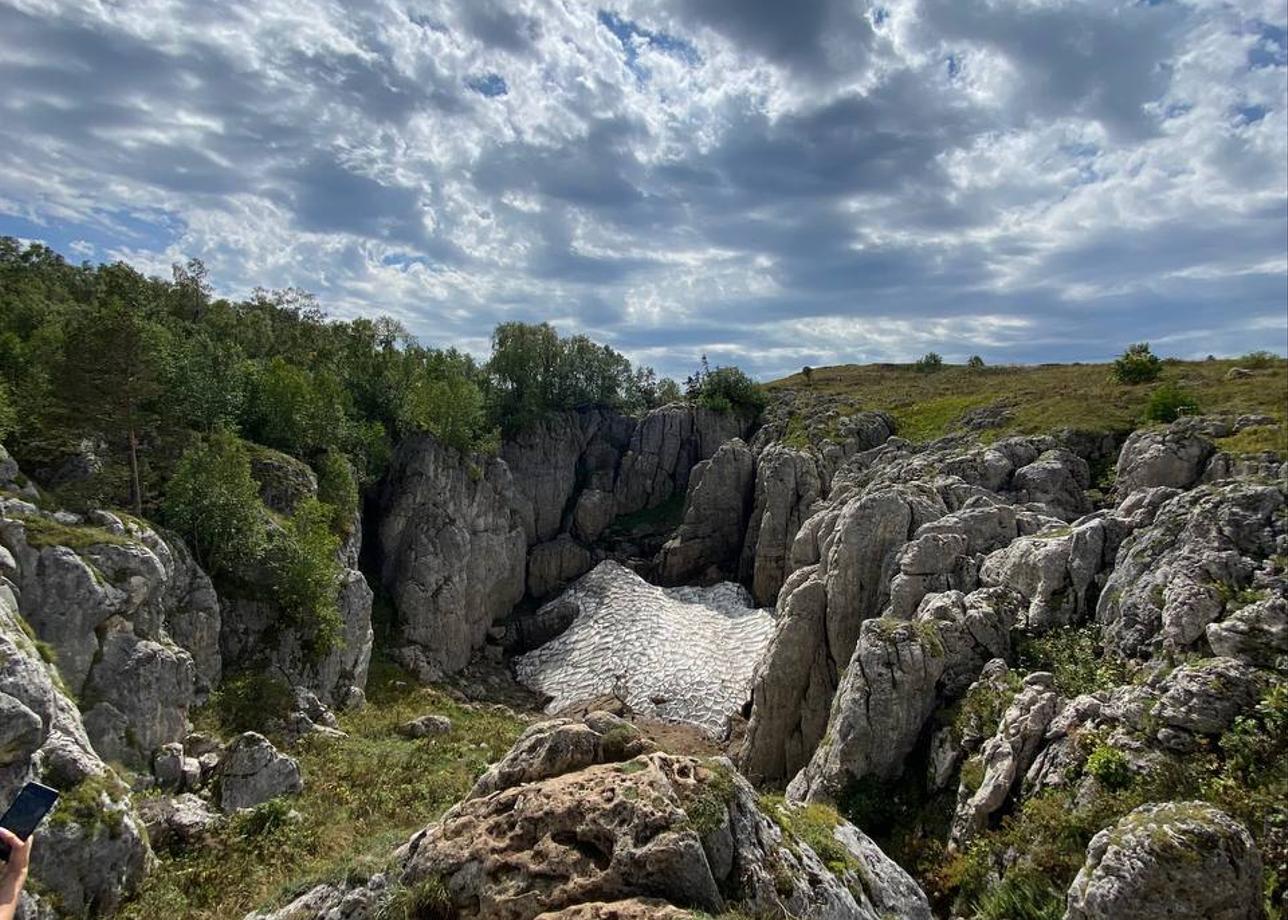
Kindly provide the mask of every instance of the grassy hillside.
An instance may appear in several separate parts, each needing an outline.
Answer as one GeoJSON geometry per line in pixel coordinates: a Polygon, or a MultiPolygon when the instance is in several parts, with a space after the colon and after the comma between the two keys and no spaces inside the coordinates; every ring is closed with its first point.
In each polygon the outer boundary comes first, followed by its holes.
{"type": "Polygon", "coordinates": [[[1125,385],[1112,381],[1110,364],[1084,364],[983,367],[947,366],[927,372],[910,365],[848,365],[814,368],[809,381],[800,373],[767,384],[770,392],[791,389],[839,399],[855,410],[884,409],[897,419],[900,435],[914,441],[926,441],[962,429],[967,412],[997,406],[1005,410],[1001,423],[980,432],[985,441],[1010,434],[1047,432],[1063,426],[1086,431],[1126,431],[1147,423],[1146,410],[1152,391],[1165,384],[1174,384],[1193,397],[1203,414],[1263,414],[1275,418],[1279,424],[1259,429],[1228,446],[1243,450],[1288,449],[1288,361],[1277,360],[1238,379],[1226,379],[1231,368],[1245,366],[1238,358],[1196,362],[1165,361],[1161,379],[1149,384],[1125,385]]]}

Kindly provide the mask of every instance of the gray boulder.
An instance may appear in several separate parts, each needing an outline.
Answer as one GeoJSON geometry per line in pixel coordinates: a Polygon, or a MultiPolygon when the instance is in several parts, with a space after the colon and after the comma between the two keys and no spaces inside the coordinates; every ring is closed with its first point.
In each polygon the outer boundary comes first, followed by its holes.
{"type": "Polygon", "coordinates": [[[1282,594],[1276,594],[1242,607],[1223,620],[1209,624],[1206,629],[1207,641],[1215,654],[1240,659],[1260,667],[1275,667],[1288,671],[1288,598],[1282,594]]]}
{"type": "Polygon", "coordinates": [[[1203,419],[1183,419],[1165,427],[1150,427],[1133,432],[1124,444],[1120,453],[1116,473],[1116,486],[1119,497],[1125,497],[1139,489],[1159,486],[1186,489],[1194,485],[1200,480],[1207,462],[1216,450],[1211,437],[1230,433],[1229,427],[1203,419]]]}
{"type": "Polygon", "coordinates": [[[1200,801],[1141,806],[1093,838],[1084,864],[1068,891],[1065,920],[1117,920],[1129,917],[1135,920],[1259,920],[1262,916],[1262,865],[1260,855],[1247,830],[1218,809],[1200,801]]]}
{"type": "Polygon", "coordinates": [[[573,516],[573,534],[577,539],[590,543],[598,539],[616,518],[616,503],[611,491],[596,489],[586,489],[578,497],[573,516]]]}
{"type": "Polygon", "coordinates": [[[190,792],[172,797],[155,796],[142,799],[139,804],[139,813],[147,829],[149,840],[154,849],[181,853],[207,844],[213,831],[222,824],[222,817],[210,811],[206,801],[190,792]]]}
{"type": "Polygon", "coordinates": [[[297,794],[304,788],[297,761],[279,752],[264,736],[254,732],[246,732],[233,739],[229,744],[219,764],[217,775],[219,808],[226,812],[252,807],[282,795],[297,794]]]}
{"type": "Polygon", "coordinates": [[[1054,448],[1043,452],[1037,459],[1015,471],[1011,485],[1018,501],[1043,504],[1066,521],[1074,520],[1092,510],[1086,491],[1090,486],[1090,472],[1087,462],[1064,448],[1054,448]]]}
{"type": "Polygon", "coordinates": [[[755,473],[755,458],[741,439],[733,439],[720,447],[710,459],[695,464],[690,476],[683,520],[674,537],[664,545],[658,557],[657,575],[662,584],[678,584],[690,581],[712,568],[727,572],[736,569],[742,545],[755,473]]]}

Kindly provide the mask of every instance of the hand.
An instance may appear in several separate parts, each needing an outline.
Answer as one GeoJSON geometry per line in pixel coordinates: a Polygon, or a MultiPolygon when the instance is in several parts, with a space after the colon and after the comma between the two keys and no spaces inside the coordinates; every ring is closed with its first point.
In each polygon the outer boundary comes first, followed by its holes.
{"type": "Polygon", "coordinates": [[[33,837],[23,840],[7,829],[0,827],[0,841],[7,845],[10,851],[9,857],[0,876],[4,882],[17,881],[21,883],[27,876],[33,837]]]}

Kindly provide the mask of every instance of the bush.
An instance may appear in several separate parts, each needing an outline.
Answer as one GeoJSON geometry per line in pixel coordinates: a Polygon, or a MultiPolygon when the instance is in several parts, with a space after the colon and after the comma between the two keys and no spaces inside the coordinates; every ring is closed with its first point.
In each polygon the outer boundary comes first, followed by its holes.
{"type": "Polygon", "coordinates": [[[978,355],[972,355],[967,362],[967,367],[971,369],[981,369],[985,367],[985,361],[978,355]]]}
{"type": "Polygon", "coordinates": [[[261,674],[248,673],[225,678],[222,684],[211,695],[207,704],[195,718],[201,725],[203,713],[213,717],[217,731],[223,734],[235,734],[247,731],[262,731],[273,721],[286,719],[294,702],[293,690],[284,681],[261,674]]]}
{"type": "Polygon", "coordinates": [[[1128,788],[1134,781],[1135,777],[1127,757],[1123,752],[1108,745],[1100,745],[1088,756],[1085,767],[1087,773],[1095,778],[1104,789],[1111,792],[1119,791],[1128,788]]]}
{"type": "Polygon", "coordinates": [[[198,441],[183,454],[168,485],[163,508],[164,521],[187,540],[196,558],[209,574],[216,575],[234,560],[257,557],[263,547],[265,536],[262,507],[256,482],[251,474],[250,460],[245,445],[228,431],[218,431],[198,441]]]}
{"type": "Polygon", "coordinates": [[[1184,415],[1197,413],[1199,406],[1194,397],[1174,383],[1168,382],[1159,386],[1152,391],[1145,413],[1147,420],[1169,423],[1184,415]]]}
{"type": "Polygon", "coordinates": [[[1117,382],[1124,384],[1137,384],[1155,381],[1160,375],[1162,370],[1162,361],[1150,351],[1149,343],[1137,343],[1129,346],[1126,351],[1114,361],[1112,378],[1117,382]]]}
{"type": "Polygon", "coordinates": [[[274,573],[273,586],[275,598],[287,622],[306,630],[304,643],[316,660],[341,645],[343,626],[337,608],[337,590],[340,568],[337,558],[339,540],[330,529],[334,510],[315,499],[307,498],[299,503],[283,530],[274,535],[270,549],[269,560],[274,573]]]}
{"type": "Polygon", "coordinates": [[[914,366],[917,371],[923,373],[930,373],[938,371],[943,367],[943,361],[942,356],[934,352],[928,352],[915,362],[914,366]]]}
{"type": "Polygon", "coordinates": [[[1265,350],[1257,350],[1244,355],[1238,359],[1239,366],[1249,369],[1266,369],[1276,366],[1282,359],[1272,352],[1265,350]]]}
{"type": "Polygon", "coordinates": [[[744,372],[736,366],[716,367],[702,376],[696,392],[696,399],[699,405],[720,412],[739,410],[758,414],[767,403],[767,398],[762,388],[744,372]]]}
{"type": "Polygon", "coordinates": [[[340,451],[328,450],[319,456],[314,465],[318,486],[317,499],[332,510],[332,531],[343,537],[348,535],[355,520],[359,497],[357,482],[351,464],[340,451]]]}

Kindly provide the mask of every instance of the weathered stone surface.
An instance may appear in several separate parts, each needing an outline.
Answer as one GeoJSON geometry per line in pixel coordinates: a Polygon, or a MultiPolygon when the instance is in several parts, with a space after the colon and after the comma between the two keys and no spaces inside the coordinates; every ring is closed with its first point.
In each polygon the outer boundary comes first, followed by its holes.
{"type": "Polygon", "coordinates": [[[1140,806],[1112,827],[1096,834],[1088,848],[1086,861],[1068,892],[1065,920],[1165,920],[1258,920],[1262,915],[1262,867],[1260,855],[1246,829],[1219,810],[1201,801],[1140,806]]]}
{"type": "Polygon", "coordinates": [[[63,514],[63,524],[43,512],[11,513],[9,503],[0,501],[0,544],[5,547],[7,578],[14,587],[20,610],[39,638],[56,651],[60,672],[73,693],[87,702],[83,722],[99,754],[137,769],[146,769],[156,746],[181,739],[186,732],[188,708],[204,696],[218,678],[222,667],[217,642],[221,618],[210,583],[176,539],[167,539],[142,524],[98,510],[85,518],[63,514]],[[176,638],[191,642],[197,657],[176,643],[176,638]],[[75,548],[58,543],[59,538],[75,542],[75,548]]]}
{"type": "MultiPolygon", "coordinates": [[[[1139,489],[1160,486],[1187,489],[1199,481],[1205,465],[1216,449],[1210,437],[1216,433],[1206,419],[1183,419],[1166,427],[1140,429],[1129,436],[1121,451],[1117,465],[1116,484],[1118,495],[1124,497],[1139,489]]],[[[1229,434],[1228,426],[1219,433],[1229,434]]]]}
{"type": "Polygon", "coordinates": [[[1015,471],[1011,485],[1018,501],[1044,504],[1058,516],[1070,522],[1092,510],[1086,491],[1090,485],[1090,472],[1087,462],[1064,448],[1055,448],[1043,452],[1037,459],[1015,471]]]}
{"type": "Polygon", "coordinates": [[[1217,655],[1234,657],[1262,667],[1279,667],[1282,671],[1288,669],[1288,598],[1277,595],[1257,601],[1239,609],[1222,621],[1209,624],[1206,629],[1207,642],[1217,655]]]}
{"type": "Polygon", "coordinates": [[[741,439],[733,439],[720,447],[710,459],[696,464],[691,473],[682,522],[675,535],[663,548],[658,558],[657,576],[664,584],[678,584],[691,581],[712,567],[728,574],[736,571],[742,545],[755,473],[755,457],[741,439]]]}
{"type": "Polygon", "coordinates": [[[770,612],[753,609],[744,589],[727,582],[710,588],[658,588],[616,562],[604,561],[552,603],[557,608],[577,607],[570,627],[548,643],[514,660],[515,675],[527,686],[552,698],[547,711],[558,712],[573,704],[616,693],[635,711],[664,719],[691,722],[718,736],[724,733],[729,717],[739,712],[747,700],[752,672],[774,628],[770,612]]]}
{"type": "Polygon", "coordinates": [[[747,526],[741,564],[741,577],[750,583],[753,596],[759,605],[766,606],[773,604],[789,572],[790,549],[801,526],[822,494],[822,485],[815,460],[809,453],[774,443],[762,450],[756,460],[753,507],[747,526]]]}
{"type": "Polygon", "coordinates": [[[1236,613],[1242,604],[1284,594],[1283,581],[1266,575],[1265,561],[1288,549],[1288,482],[1264,483],[1232,481],[1203,485],[1169,500],[1157,513],[1152,525],[1136,531],[1120,548],[1116,564],[1100,597],[1097,613],[1107,645],[1126,657],[1144,657],[1159,649],[1177,652],[1192,650],[1205,638],[1208,626],[1236,613]]]}
{"type": "Polygon", "coordinates": [[[650,412],[638,423],[622,456],[614,488],[618,514],[623,514],[658,505],[671,496],[687,489],[690,472],[695,464],[711,457],[723,443],[745,435],[751,420],[738,412],[718,412],[698,406],[676,404],[661,407],[650,412]]]}
{"type": "Polygon", "coordinates": [[[84,809],[42,829],[39,845],[33,849],[32,875],[72,916],[82,916],[93,910],[110,914],[138,886],[152,861],[142,826],[134,812],[127,788],[93,750],[75,706],[62,689],[57,671],[42,659],[33,641],[28,637],[11,588],[0,579],[0,726],[0,801],[11,802],[26,781],[39,781],[84,800],[84,809]],[[83,820],[81,815],[93,815],[93,820],[83,820]]]}
{"type": "Polygon", "coordinates": [[[540,914],[535,920],[691,920],[694,913],[671,906],[664,901],[651,898],[630,898],[609,903],[597,902],[590,904],[580,904],[557,911],[540,914]]]}
{"type": "Polygon", "coordinates": [[[512,508],[514,494],[509,469],[501,460],[465,457],[426,434],[404,441],[395,454],[382,493],[382,510],[378,528],[383,582],[398,610],[400,641],[413,649],[427,669],[451,672],[463,667],[494,621],[507,613],[524,596],[527,537],[512,508]]]}
{"type": "Polygon", "coordinates": [[[593,542],[611,525],[616,516],[616,503],[611,491],[596,489],[586,489],[578,497],[573,516],[573,535],[582,541],[593,542]]]}
{"type": "Polygon", "coordinates": [[[879,614],[887,601],[894,555],[922,524],[942,516],[948,510],[932,486],[917,482],[878,488],[814,515],[818,522],[804,524],[797,539],[814,543],[820,563],[797,570],[780,591],[778,625],[753,682],[752,712],[739,762],[743,770],[755,782],[786,780],[804,765],[823,734],[832,697],[853,652],[863,621],[879,614]]]}
{"type": "Polygon", "coordinates": [[[962,785],[950,835],[950,842],[959,847],[984,829],[988,820],[1004,803],[1034,762],[1043,744],[1048,728],[1058,709],[1059,699],[1053,687],[1052,675],[1037,671],[1027,677],[1022,688],[1005,710],[995,735],[986,741],[977,755],[982,772],[982,778],[976,790],[962,785]]]}
{"type": "Polygon", "coordinates": [[[428,714],[409,721],[400,727],[400,732],[409,738],[420,738],[448,734],[452,731],[452,721],[443,715],[428,714]]]}
{"type": "Polygon", "coordinates": [[[309,466],[302,461],[278,451],[255,444],[251,453],[251,474],[258,484],[261,501],[269,508],[281,514],[292,515],[298,502],[317,495],[317,477],[309,466]]]}
{"type": "Polygon", "coordinates": [[[1006,589],[994,588],[963,595],[954,591],[927,597],[912,622],[879,617],[864,622],[857,647],[837,691],[825,737],[806,767],[788,785],[788,797],[794,801],[835,799],[847,785],[869,776],[889,780],[897,777],[935,706],[957,698],[966,690],[988,660],[1010,654],[1010,630],[1021,605],[1018,597],[1006,589]]]}
{"type": "Polygon", "coordinates": [[[254,732],[246,732],[233,739],[229,744],[219,764],[217,773],[219,807],[226,812],[252,807],[273,798],[302,791],[303,785],[297,762],[292,758],[279,752],[264,736],[254,732]]]}
{"type": "Polygon", "coordinates": [[[205,800],[191,793],[185,793],[174,797],[156,796],[141,799],[138,807],[139,813],[147,829],[149,840],[154,849],[180,852],[205,845],[214,829],[222,823],[222,816],[211,812],[205,800]]]}
{"type": "Polygon", "coordinates": [[[541,599],[564,587],[567,583],[588,571],[592,564],[589,550],[564,533],[550,541],[536,545],[529,551],[527,563],[527,591],[533,598],[541,599]]]}

